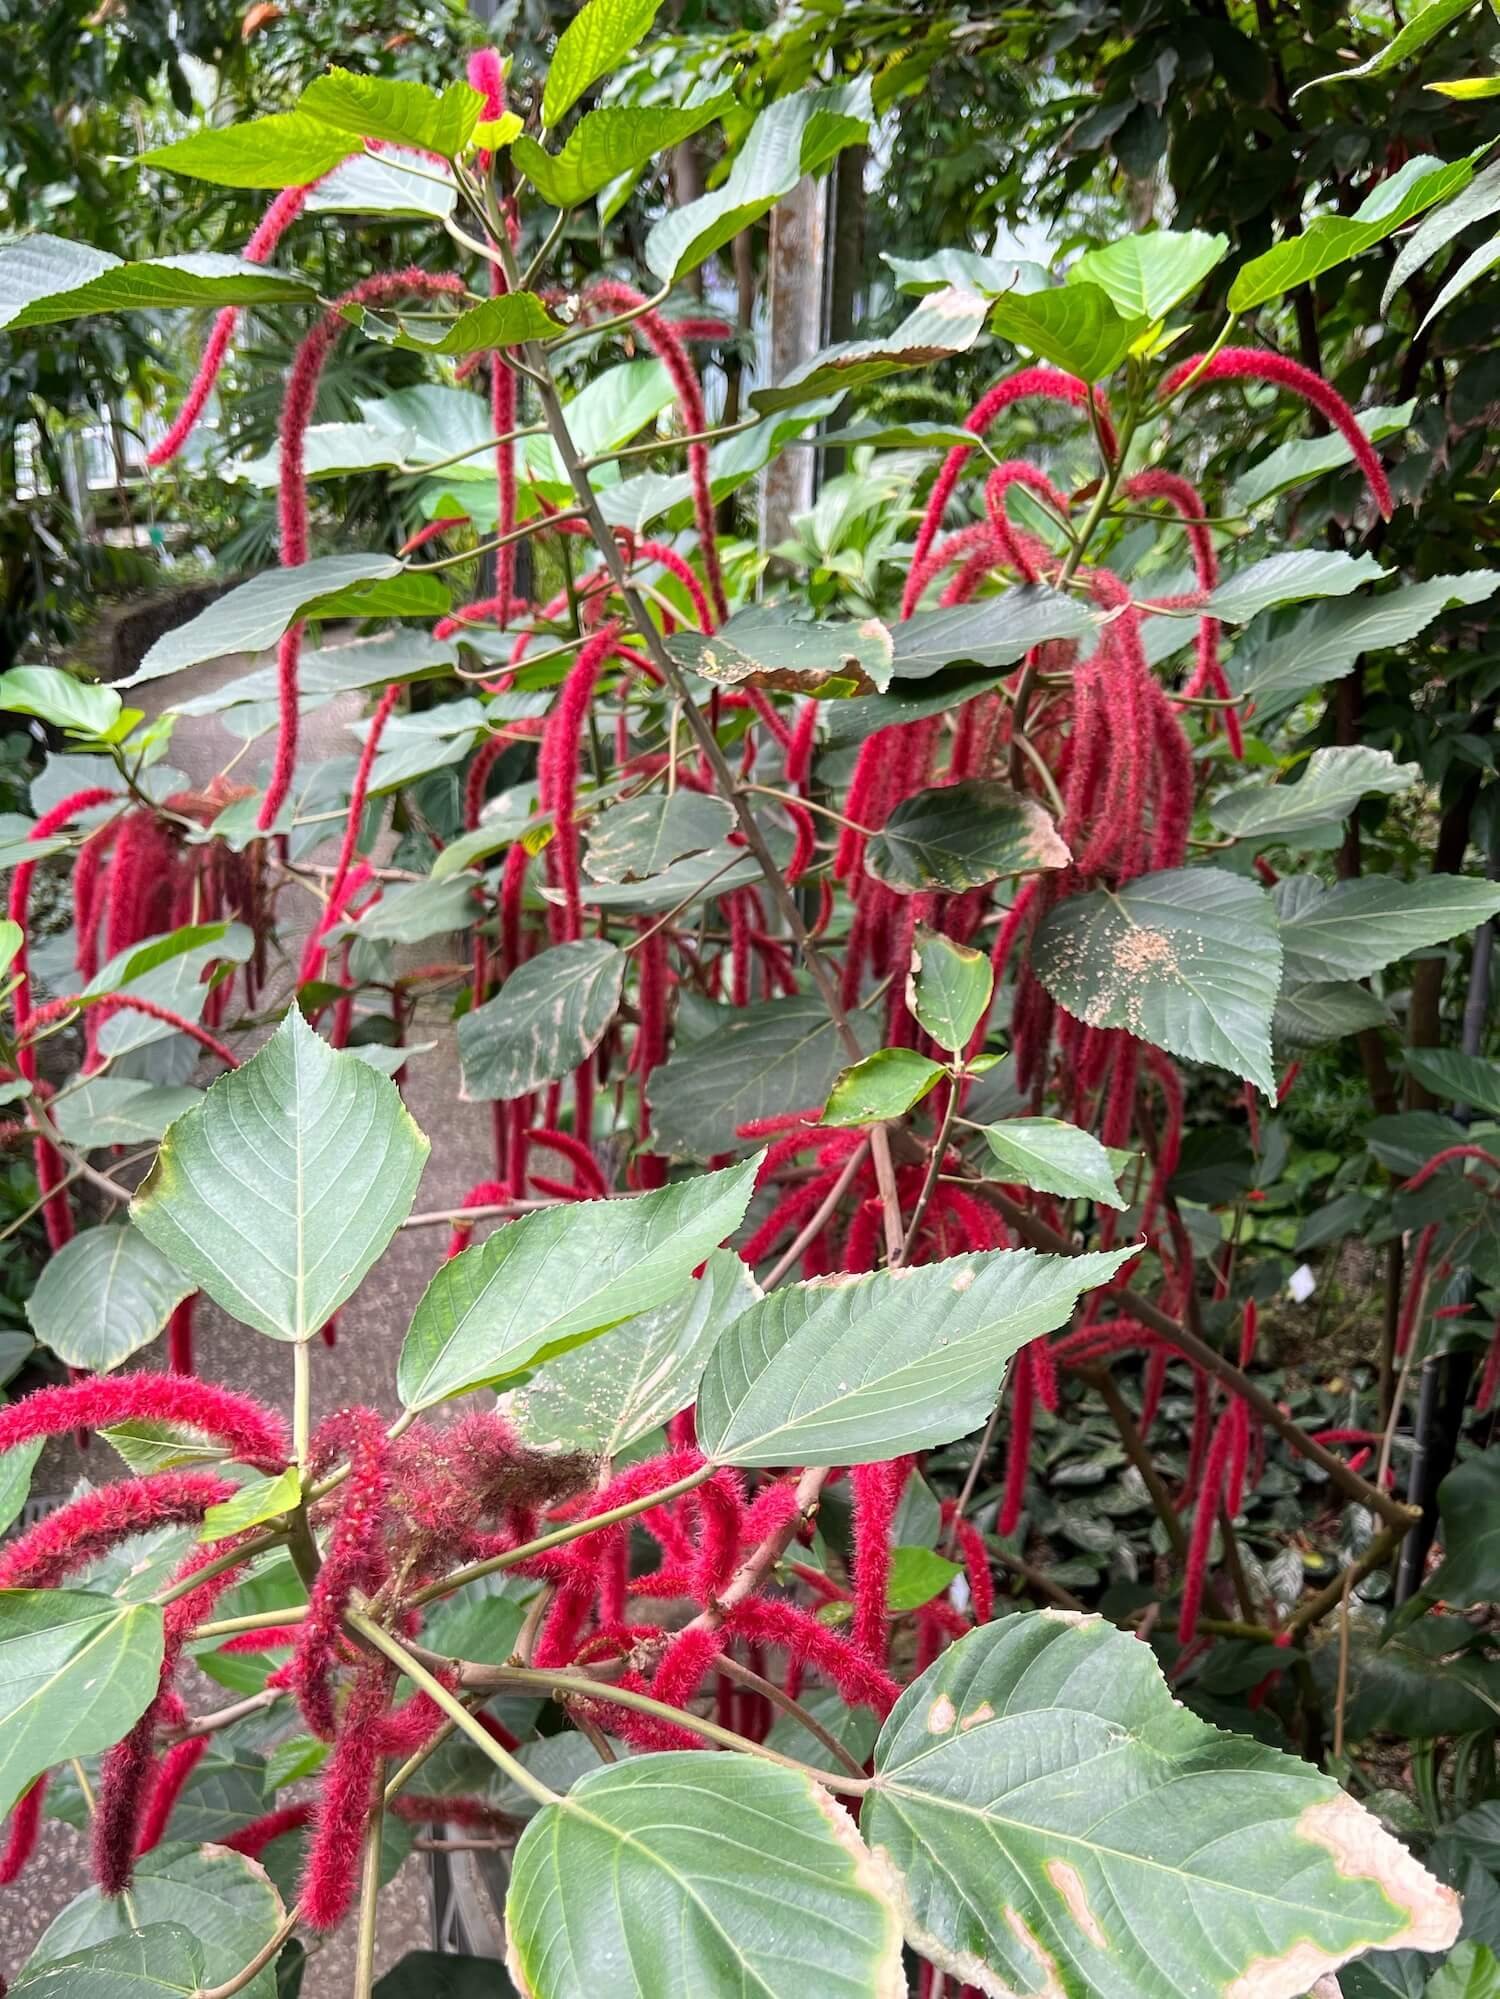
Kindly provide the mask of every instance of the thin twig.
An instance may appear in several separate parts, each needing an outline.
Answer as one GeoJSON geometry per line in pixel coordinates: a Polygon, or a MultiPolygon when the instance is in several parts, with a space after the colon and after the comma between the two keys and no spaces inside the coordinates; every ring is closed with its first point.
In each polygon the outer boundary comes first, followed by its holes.
{"type": "Polygon", "coordinates": [[[827,1195],[764,1280],[764,1289],[770,1291],[788,1274],[808,1247],[824,1229],[855,1178],[869,1149],[869,1141],[866,1137],[850,1156],[827,1195]]]}

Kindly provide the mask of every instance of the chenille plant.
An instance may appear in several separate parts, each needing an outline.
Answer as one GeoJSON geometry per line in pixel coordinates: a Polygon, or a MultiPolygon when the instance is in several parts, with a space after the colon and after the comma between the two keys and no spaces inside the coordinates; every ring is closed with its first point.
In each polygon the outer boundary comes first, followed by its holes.
{"type": "MultiPolygon", "coordinates": [[[[826,349],[716,427],[695,354],[730,337],[685,281],[871,126],[869,80],[806,89],[740,119],[728,174],[645,235],[646,280],[568,281],[569,218],[732,110],[729,95],[575,110],[647,32],[651,6],[586,0],[538,89],[509,100],[503,53],[482,48],[446,91],[330,71],[288,113],[191,134],[147,163],[270,199],[240,259],[196,255],[128,266],[56,237],[0,248],[0,297],[17,329],[130,306],[216,308],[201,366],[153,461],[178,455],[212,403],[246,308],[305,311],[274,458],[281,562],[156,641],[135,683],[245,650],[275,658],[205,702],[273,743],[195,791],[165,766],[171,728],[52,668],[14,669],[3,699],[74,733],[18,846],[9,902],[8,1139],[31,1149],[52,1257],[31,1304],[35,1330],[72,1376],[0,1407],[0,1487],[16,1513],[45,1439],[95,1432],[88,1470],[125,1462],[0,1548],[0,1882],[20,1879],[51,1808],[87,1826],[95,1888],[57,1917],[12,1991],[271,1999],[299,1949],[354,1919],[357,1999],[373,1990],[382,1882],[418,1827],[509,1852],[508,1975],[535,1999],[712,1994],[1297,1999],[1369,1951],[1420,1974],[1459,1937],[1460,1899],[1343,1787],[1342,1690],[1328,1774],[1313,1663],[1356,1586],[1393,1563],[1416,1518],[1390,1476],[1404,1394],[1500,1192],[1500,1159],[1479,1133],[1402,1170],[1396,1222],[1419,1231],[1392,1325],[1389,1423],[1306,1424],[1266,1382],[1244,1204],[1224,1227],[1182,1185],[1193,1101],[1272,1121],[1307,1049],[1385,1017],[1368,980],[1500,911],[1492,881],[1319,880],[1326,830],[1418,781],[1384,751],[1288,743],[1287,605],[1381,616],[1374,554],[1286,546],[1197,483],[1199,427],[1228,396],[1298,399],[1326,426],[1317,465],[1353,465],[1372,548],[1396,500],[1367,426],[1324,379],[1263,341],[1253,315],[1299,279],[1286,243],[1242,266],[1205,343],[1190,338],[1227,241],[1160,230],[1085,254],[1045,290],[907,264],[916,303],[894,332],[826,349]],[[723,523],[736,488],[866,385],[981,355],[997,376],[958,425],[871,420],[849,448],[942,454],[916,509],[861,572],[881,614],[808,617],[723,523]],[[409,1323],[390,1410],[311,1411],[322,1346],[412,1210],[429,1147],[400,1098],[414,1016],[441,1003],[494,1152],[409,1323]],[[1043,1509],[1035,1444],[1085,1403],[1100,1411],[1158,1537],[1146,1597],[1089,1604],[1027,1556],[1043,1509]],[[1235,1527],[1270,1474],[1323,1481],[1363,1530],[1333,1585],[1281,1601],[1235,1527]],[[321,209],[416,220],[421,258],[325,299],[294,269],[299,226],[321,209]],[[195,1375],[191,1315],[199,1295],[288,1352],[288,1416],[195,1375]],[[359,466],[391,469],[421,509],[398,553],[347,551],[313,506],[316,481],[359,466]],[[315,421],[329,354],[362,339],[424,355],[434,378],[352,427],[315,421]],[[1217,1729],[1170,1693],[1232,1645],[1304,1756],[1217,1729]],[[309,767],[299,724],[316,703],[357,689],[375,698],[346,767],[309,767]],[[33,940],[36,872],[71,862],[71,957],[33,940]],[[193,1798],[238,1749],[265,1779],[256,1808],[216,1819],[193,1798]],[[446,823],[414,803],[419,780],[456,772],[446,823]],[[144,1178],[89,1156],[112,1141],[145,1148],[144,1178]],[[459,932],[459,963],[396,955],[459,932]],[[166,1370],[115,1371],[165,1333],[166,1370]],[[310,627],[396,621],[314,648],[310,627]]],[[[1472,170],[1411,160],[1382,212],[1394,228],[1472,170]]],[[[1428,620],[1500,579],[1427,584],[1428,620]]],[[[1500,1343],[1484,1336],[1479,1406],[1496,1396],[1500,1343]]]]}

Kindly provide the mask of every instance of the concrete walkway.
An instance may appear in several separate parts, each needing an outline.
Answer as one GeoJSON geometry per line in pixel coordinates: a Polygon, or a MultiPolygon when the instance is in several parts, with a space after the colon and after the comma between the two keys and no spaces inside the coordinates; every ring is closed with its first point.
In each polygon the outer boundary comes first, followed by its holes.
{"type": "MultiPolygon", "coordinates": [[[[395,1414],[395,1365],[410,1315],[446,1248],[445,1228],[404,1229],[341,1315],[337,1346],[313,1346],[313,1417],[350,1403],[367,1403],[395,1414]]],[[[433,1143],[416,1202],[417,1211],[456,1207],[470,1186],[491,1172],[488,1109],[460,1102],[456,1042],[444,1002],[413,1023],[410,1039],[438,1045],[409,1063],[402,1093],[416,1122],[433,1143]]],[[[0,1968],[12,1978],[53,1916],[88,1883],[80,1834],[49,1820],[41,1849],[20,1884],[0,1894],[0,1968]]],[[[290,1358],[287,1348],[232,1321],[207,1299],[200,1299],[196,1322],[198,1371],[203,1377],[290,1407],[290,1358]]],[[[386,1968],[410,1949],[431,1947],[426,1864],[415,1856],[382,1895],[379,1963],[386,1968]]],[[[176,724],[168,759],[198,786],[206,783],[243,745],[212,717],[183,717],[176,724]]],[[[340,697],[304,720],[299,762],[351,755],[358,745],[346,726],[368,711],[358,694],[340,697]]],[[[347,1999],[353,1984],[352,1922],[318,1951],[302,1980],[303,1999],[347,1999]]],[[[143,688],[132,697],[151,714],[173,701],[206,691],[263,663],[240,655],[143,688]]],[[[46,1454],[32,1486],[38,1494],[67,1492],[78,1477],[109,1478],[117,1470],[113,1454],[96,1444],[85,1458],[70,1446],[46,1454]]],[[[280,901],[284,931],[296,940],[315,904],[290,885],[280,901]]],[[[412,963],[443,956],[442,940],[428,940],[412,963]]],[[[255,765],[258,748],[236,765],[236,775],[255,765]]],[[[150,1366],[163,1364],[155,1346],[142,1357],[150,1366]]]]}

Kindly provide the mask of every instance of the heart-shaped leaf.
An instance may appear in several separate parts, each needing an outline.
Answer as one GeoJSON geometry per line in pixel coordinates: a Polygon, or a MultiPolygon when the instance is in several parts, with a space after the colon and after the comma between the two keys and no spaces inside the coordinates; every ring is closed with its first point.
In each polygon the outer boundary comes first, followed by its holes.
{"type": "Polygon", "coordinates": [[[462,1017],[457,1028],[465,1098],[478,1101],[508,1101],[574,1071],[597,1047],[618,1009],[627,962],[625,953],[601,939],[581,939],[541,952],[511,973],[495,997],[462,1017]]]}
{"type": "Polygon", "coordinates": [[[920,925],[915,929],[906,989],[907,1006],[922,1027],[946,1052],[957,1055],[964,1051],[990,1002],[993,989],[993,972],[988,955],[920,925]]]}
{"type": "Polygon", "coordinates": [[[1228,237],[1194,230],[1183,232],[1153,230],[1126,236],[1101,248],[1085,251],[1069,269],[1068,283],[1092,282],[1104,290],[1122,317],[1150,321],[1162,318],[1173,306],[1194,290],[1227,253],[1228,237]]]}
{"type": "Polygon", "coordinates": [[[1043,1117],[1012,1118],[985,1127],[984,1136],[1002,1171],[996,1177],[1067,1198],[1086,1198],[1118,1210],[1127,1207],[1117,1188],[1115,1170],[1103,1145],[1089,1133],[1066,1121],[1043,1117]]]}
{"type": "Polygon", "coordinates": [[[78,1233],[48,1260],[25,1306],[36,1338],[69,1367],[102,1374],[121,1364],[159,1335],[173,1309],[197,1287],[134,1226],[109,1224],[78,1233]]]}
{"type": "Polygon", "coordinates": [[[512,157],[517,168],[528,177],[545,203],[560,209],[575,207],[619,176],[635,172],[653,158],[679,144],[722,116],[734,100],[726,94],[693,106],[604,106],[588,113],[576,124],[558,155],[550,155],[533,139],[521,135],[512,142],[512,157]]]}
{"type": "Polygon", "coordinates": [[[835,1127],[857,1127],[900,1117],[924,1099],[947,1072],[942,1065],[910,1048],[897,1047],[881,1049],[839,1073],[823,1111],[822,1124],[835,1127]]]}
{"type": "Polygon", "coordinates": [[[1102,284],[1080,281],[1029,294],[1006,294],[995,303],[990,316],[993,332],[1090,384],[1112,373],[1151,322],[1145,315],[1122,316],[1102,284]]]}

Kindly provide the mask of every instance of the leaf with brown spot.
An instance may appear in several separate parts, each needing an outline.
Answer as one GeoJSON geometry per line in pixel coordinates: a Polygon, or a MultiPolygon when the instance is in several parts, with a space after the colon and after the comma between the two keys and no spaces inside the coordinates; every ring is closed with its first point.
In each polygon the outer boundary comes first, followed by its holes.
{"type": "Polygon", "coordinates": [[[1002,876],[1027,874],[1067,866],[1072,857],[1049,814],[1038,802],[997,781],[975,779],[923,791],[901,801],[866,847],[865,866],[871,875],[899,894],[923,893],[936,889],[959,892],[986,884],[1002,876]]]}
{"type": "Polygon", "coordinates": [[[890,631],[878,618],[844,622],[795,620],[781,610],[756,606],[735,615],[715,633],[678,632],[664,642],[678,664],[721,686],[750,686],[806,695],[849,696],[884,692],[891,680],[894,642],[890,631]]]}

